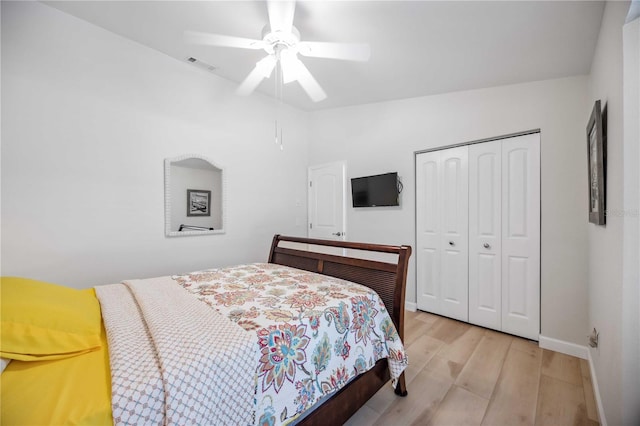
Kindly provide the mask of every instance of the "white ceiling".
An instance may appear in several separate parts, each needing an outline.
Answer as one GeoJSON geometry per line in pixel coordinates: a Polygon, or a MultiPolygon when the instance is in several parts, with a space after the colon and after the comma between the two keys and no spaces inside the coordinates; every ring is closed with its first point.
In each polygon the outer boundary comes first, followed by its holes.
{"type": "MultiPolygon", "coordinates": [[[[311,102],[296,81],[285,86],[284,101],[303,110],[314,110],[563,77],[589,73],[605,3],[597,1],[330,1],[302,1],[297,3],[294,24],[300,31],[302,40],[341,42],[368,42],[372,49],[371,59],[365,63],[312,58],[301,58],[329,96],[319,104],[311,102]]],[[[256,61],[265,55],[263,51],[188,45],[183,42],[183,31],[192,30],[260,39],[263,26],[269,21],[264,1],[54,1],[47,4],[182,61],[191,56],[216,67],[215,74],[235,82],[241,82],[252,69],[256,61]]],[[[258,92],[273,94],[273,77],[259,85],[258,92]]]]}

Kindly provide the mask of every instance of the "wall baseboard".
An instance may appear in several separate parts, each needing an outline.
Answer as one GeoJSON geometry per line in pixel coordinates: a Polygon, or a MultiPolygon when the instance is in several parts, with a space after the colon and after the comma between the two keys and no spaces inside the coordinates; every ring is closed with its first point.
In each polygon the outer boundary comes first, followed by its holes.
{"type": "Polygon", "coordinates": [[[568,342],[539,335],[539,346],[544,349],[547,349],[584,359],[588,361],[590,372],[591,380],[598,410],[599,421],[601,426],[607,426],[604,410],[601,398],[591,352],[587,346],[583,346],[568,342]]]}
{"type": "Polygon", "coordinates": [[[539,347],[555,351],[587,360],[589,365],[591,380],[598,410],[599,421],[601,426],[607,426],[605,415],[596,375],[591,352],[587,346],[583,346],[568,342],[539,335],[539,347]]]}
{"type": "Polygon", "coordinates": [[[416,312],[417,310],[417,303],[413,302],[405,302],[405,309],[412,312],[416,312]]]}
{"type": "Polygon", "coordinates": [[[606,418],[605,418],[603,405],[599,390],[597,378],[593,362],[593,359],[591,355],[591,351],[587,347],[588,360],[590,371],[591,380],[598,410],[599,421],[601,426],[607,426],[606,418]]]}
{"type": "Polygon", "coordinates": [[[539,338],[539,347],[551,350],[573,356],[586,360],[589,359],[589,352],[587,347],[580,345],[544,336],[540,335],[539,338]]]}

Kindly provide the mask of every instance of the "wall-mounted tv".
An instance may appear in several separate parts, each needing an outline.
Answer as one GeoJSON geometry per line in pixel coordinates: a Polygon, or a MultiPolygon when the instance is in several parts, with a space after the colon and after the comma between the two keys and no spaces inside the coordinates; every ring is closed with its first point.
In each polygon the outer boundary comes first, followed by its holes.
{"type": "Polygon", "coordinates": [[[398,178],[397,172],[383,174],[356,178],[351,178],[351,183],[353,207],[399,206],[398,196],[400,191],[400,184],[398,178]]]}

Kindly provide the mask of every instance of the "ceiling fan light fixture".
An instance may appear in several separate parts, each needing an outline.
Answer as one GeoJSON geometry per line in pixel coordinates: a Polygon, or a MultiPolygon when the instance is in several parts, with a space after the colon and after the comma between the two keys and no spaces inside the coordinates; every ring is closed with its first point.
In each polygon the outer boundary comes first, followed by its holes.
{"type": "Polygon", "coordinates": [[[290,32],[286,32],[279,30],[273,32],[268,24],[263,28],[262,34],[263,38],[262,40],[264,49],[267,53],[272,54],[276,53],[279,48],[293,49],[297,51],[296,47],[300,40],[300,33],[293,25],[290,32]]]}
{"type": "Polygon", "coordinates": [[[299,76],[299,60],[297,56],[297,52],[289,49],[285,49],[280,52],[280,63],[282,68],[283,78],[283,83],[287,84],[297,80],[299,76]]]}

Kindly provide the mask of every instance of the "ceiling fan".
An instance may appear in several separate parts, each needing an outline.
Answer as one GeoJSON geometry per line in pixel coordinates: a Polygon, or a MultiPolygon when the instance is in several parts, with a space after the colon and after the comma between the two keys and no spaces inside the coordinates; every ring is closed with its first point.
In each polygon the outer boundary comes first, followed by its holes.
{"type": "Polygon", "coordinates": [[[370,49],[368,44],[337,43],[325,42],[302,41],[299,32],[293,25],[295,9],[295,1],[287,1],[267,0],[269,23],[262,29],[262,39],[250,39],[226,35],[189,31],[185,31],[185,41],[194,44],[240,48],[257,50],[262,49],[268,54],[256,63],[255,67],[238,87],[237,93],[241,95],[248,95],[253,92],[264,79],[269,78],[276,68],[277,76],[285,84],[296,80],[315,103],[323,100],[328,96],[298,56],[324,58],[357,61],[367,61],[370,56],[370,49]]]}

